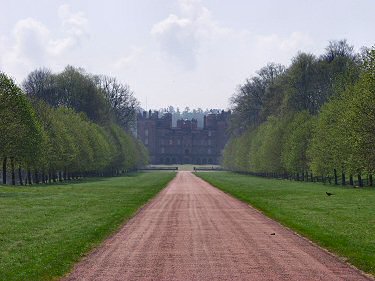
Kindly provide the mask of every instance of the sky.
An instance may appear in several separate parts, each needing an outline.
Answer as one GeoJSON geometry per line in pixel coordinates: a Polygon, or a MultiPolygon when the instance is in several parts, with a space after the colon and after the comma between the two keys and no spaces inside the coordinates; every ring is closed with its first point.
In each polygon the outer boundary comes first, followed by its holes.
{"type": "Polygon", "coordinates": [[[81,67],[90,73],[114,76],[121,82],[129,84],[143,108],[152,109],[164,108],[170,105],[181,108],[215,108],[226,109],[230,107],[230,99],[237,87],[270,61],[287,65],[299,51],[312,53],[318,55],[323,53],[330,40],[346,39],[358,51],[363,46],[372,47],[375,43],[375,0],[283,0],[230,0],[107,0],[103,1],[93,0],[0,0],[0,71],[7,73],[20,84],[31,71],[41,67],[49,68],[54,72],[61,72],[66,65],[81,67]]]}

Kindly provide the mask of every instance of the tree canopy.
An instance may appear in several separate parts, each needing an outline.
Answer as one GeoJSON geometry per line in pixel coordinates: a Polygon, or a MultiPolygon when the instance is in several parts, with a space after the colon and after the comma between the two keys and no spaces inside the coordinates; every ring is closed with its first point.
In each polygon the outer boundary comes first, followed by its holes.
{"type": "Polygon", "coordinates": [[[18,183],[25,183],[53,181],[88,175],[113,175],[132,170],[147,163],[148,158],[146,149],[132,134],[138,102],[127,85],[118,83],[116,79],[103,76],[96,76],[88,74],[81,69],[68,66],[61,73],[55,74],[46,69],[39,69],[31,72],[23,83],[24,92],[9,78],[4,73],[0,73],[0,158],[3,164],[3,182],[7,183],[7,174],[11,172],[12,184],[16,183],[15,170],[18,167],[18,183]]]}
{"type": "MultiPolygon", "coordinates": [[[[331,176],[338,171],[346,172],[352,175],[368,175],[374,172],[375,168],[375,51],[374,47],[366,49],[361,53],[355,53],[353,48],[344,40],[330,42],[323,54],[318,57],[312,54],[298,53],[293,59],[289,67],[278,67],[275,76],[262,76],[263,68],[256,76],[247,79],[245,84],[241,85],[232,99],[232,136],[224,151],[223,163],[227,168],[242,171],[273,173],[298,173],[311,172],[318,175],[331,176]]],[[[268,64],[265,69],[274,69],[276,64],[268,64]]]]}

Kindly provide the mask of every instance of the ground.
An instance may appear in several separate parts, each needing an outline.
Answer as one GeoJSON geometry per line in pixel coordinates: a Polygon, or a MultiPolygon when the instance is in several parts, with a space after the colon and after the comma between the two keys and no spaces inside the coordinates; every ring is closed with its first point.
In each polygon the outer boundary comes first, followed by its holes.
{"type": "Polygon", "coordinates": [[[220,191],[187,171],[178,173],[176,178],[150,203],[115,235],[110,238],[99,248],[78,264],[65,280],[223,280],[343,280],[370,280],[369,278],[331,254],[265,216],[255,209],[220,191]]]}

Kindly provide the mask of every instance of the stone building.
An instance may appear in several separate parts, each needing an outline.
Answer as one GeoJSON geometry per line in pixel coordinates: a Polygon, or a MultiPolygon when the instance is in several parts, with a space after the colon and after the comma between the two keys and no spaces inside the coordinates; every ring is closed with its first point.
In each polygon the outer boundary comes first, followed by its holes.
{"type": "Polygon", "coordinates": [[[217,114],[209,114],[204,117],[203,128],[198,128],[198,123],[196,119],[188,120],[177,120],[177,126],[172,128],[172,115],[167,113],[159,117],[158,112],[145,112],[138,115],[137,124],[137,136],[149,150],[151,164],[219,164],[222,151],[228,139],[227,133],[228,119],[230,115],[230,111],[227,112],[223,111],[217,114]]]}

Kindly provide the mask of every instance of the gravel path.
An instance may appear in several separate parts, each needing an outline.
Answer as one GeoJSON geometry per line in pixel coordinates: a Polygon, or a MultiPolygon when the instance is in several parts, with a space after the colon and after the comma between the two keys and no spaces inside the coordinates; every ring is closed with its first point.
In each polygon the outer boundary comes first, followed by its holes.
{"type": "Polygon", "coordinates": [[[246,280],[250,281],[273,280],[331,280],[371,280],[330,254],[266,217],[256,210],[218,190],[189,172],[179,172],[174,180],[150,203],[143,209],[116,234],[104,242],[102,246],[92,253],[75,267],[72,273],[63,280],[221,280],[246,280]]]}

